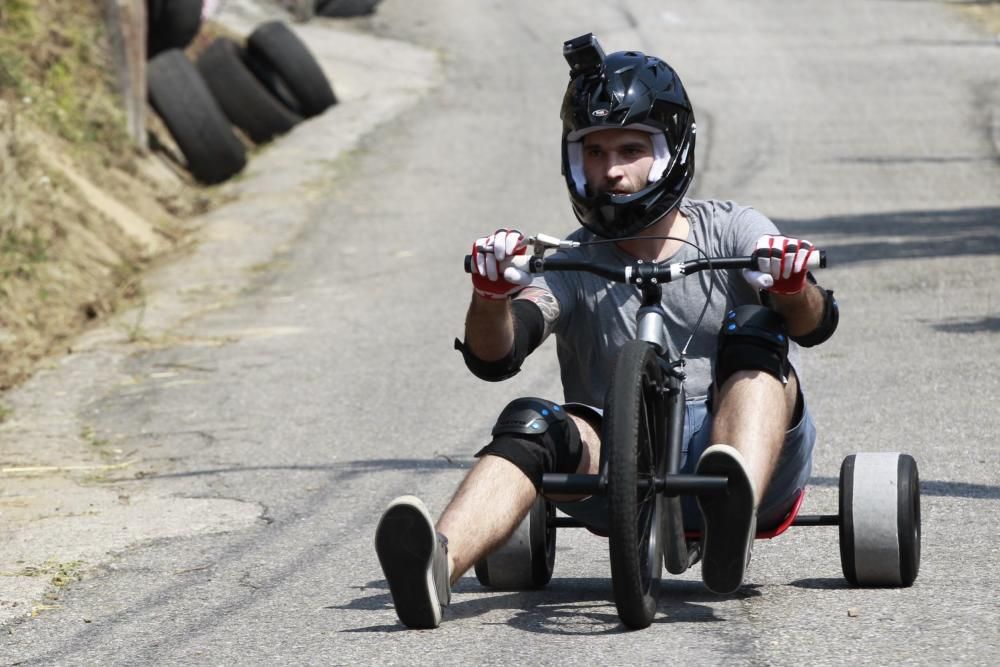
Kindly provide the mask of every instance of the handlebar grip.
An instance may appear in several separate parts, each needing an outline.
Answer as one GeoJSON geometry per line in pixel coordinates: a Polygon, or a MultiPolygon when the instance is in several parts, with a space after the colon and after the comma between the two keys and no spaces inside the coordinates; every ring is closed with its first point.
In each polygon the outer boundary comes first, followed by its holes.
{"type": "Polygon", "coordinates": [[[807,262],[807,268],[826,268],[827,264],[827,256],[825,250],[819,250],[818,252],[811,254],[807,262]]]}
{"type": "MultiPolygon", "coordinates": [[[[510,259],[510,265],[523,271],[530,271],[530,263],[533,256],[525,254],[527,255],[519,255],[515,256],[510,259]]],[[[466,255],[464,258],[464,269],[466,273],[472,273],[472,255],[466,255]]]]}

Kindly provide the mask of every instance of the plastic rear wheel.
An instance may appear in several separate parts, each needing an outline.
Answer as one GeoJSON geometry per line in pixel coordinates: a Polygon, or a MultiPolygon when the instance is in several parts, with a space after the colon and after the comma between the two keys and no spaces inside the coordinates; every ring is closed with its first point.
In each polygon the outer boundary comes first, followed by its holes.
{"type": "Polygon", "coordinates": [[[663,378],[654,350],[644,341],[630,341],[621,349],[610,385],[605,413],[605,444],[608,454],[609,546],[614,597],[619,616],[626,626],[637,629],[648,627],[654,618],[662,568],[662,544],[660,537],[664,497],[654,489],[653,478],[662,478],[665,472],[663,403],[660,394],[663,378]]]}
{"type": "Polygon", "coordinates": [[[527,590],[541,588],[550,581],[554,567],[556,536],[556,529],[552,522],[555,517],[555,506],[539,494],[531,509],[505,544],[474,565],[476,576],[482,585],[499,590],[527,590]]]}
{"type": "Polygon", "coordinates": [[[842,568],[846,579],[855,586],[910,587],[918,574],[921,543],[919,478],[916,461],[910,455],[895,453],[859,453],[845,458],[841,468],[839,483],[840,545],[842,568]]]}

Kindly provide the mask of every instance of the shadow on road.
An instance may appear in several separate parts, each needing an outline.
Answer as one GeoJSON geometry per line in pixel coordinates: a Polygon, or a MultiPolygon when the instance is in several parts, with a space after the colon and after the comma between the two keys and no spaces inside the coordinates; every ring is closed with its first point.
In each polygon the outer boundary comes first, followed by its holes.
{"type": "MultiPolygon", "coordinates": [[[[512,617],[497,622],[526,632],[565,635],[602,635],[629,632],[619,620],[612,597],[611,578],[555,578],[542,590],[515,592],[494,592],[479,586],[470,576],[461,580],[453,591],[452,603],[445,612],[445,622],[479,617],[501,610],[511,611],[512,617]],[[468,593],[476,597],[463,599],[468,593]]],[[[755,585],[744,586],[736,595],[720,596],[708,592],[700,582],[663,580],[654,624],[720,622],[711,604],[731,599],[745,599],[762,595],[755,585]]],[[[325,607],[329,609],[372,611],[383,610],[395,620],[390,596],[387,591],[357,598],[346,604],[325,607]]],[[[396,623],[344,629],[345,633],[374,633],[407,630],[403,625],[396,623]]],[[[388,586],[381,579],[365,584],[362,590],[374,589],[385,591],[388,586]]]]}
{"type": "Polygon", "coordinates": [[[793,587],[814,590],[856,590],[856,588],[843,578],[809,578],[807,579],[802,579],[791,582],[788,585],[793,587]]]}
{"type": "Polygon", "coordinates": [[[829,251],[831,267],[868,261],[1000,254],[1000,207],[982,207],[931,211],[905,211],[828,217],[805,220],[795,219],[774,219],[775,224],[787,235],[808,239],[817,235],[834,234],[843,238],[843,242],[836,240],[825,246],[829,251]]]}
{"type": "Polygon", "coordinates": [[[1000,317],[990,316],[981,318],[963,319],[956,319],[949,321],[932,324],[932,328],[945,333],[974,334],[988,332],[996,332],[1000,331],[1000,317]]]}
{"type": "MultiPolygon", "coordinates": [[[[951,497],[981,499],[1000,499],[1000,486],[949,481],[931,480],[920,480],[920,490],[922,496],[951,497]]],[[[808,485],[822,487],[838,487],[839,483],[838,477],[812,477],[808,485]]]]}

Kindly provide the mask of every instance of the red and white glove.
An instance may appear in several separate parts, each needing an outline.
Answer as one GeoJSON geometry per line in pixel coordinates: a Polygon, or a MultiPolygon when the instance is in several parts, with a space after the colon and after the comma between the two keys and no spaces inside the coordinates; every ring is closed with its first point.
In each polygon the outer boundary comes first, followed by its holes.
{"type": "Polygon", "coordinates": [[[750,284],[759,289],[765,289],[769,292],[788,295],[800,292],[805,287],[808,259],[816,249],[810,241],[771,235],[765,235],[759,238],[753,256],[758,262],[758,271],[743,269],[743,276],[750,284]]]}
{"type": "Polygon", "coordinates": [[[481,297],[497,300],[506,298],[531,283],[532,278],[529,273],[511,266],[511,257],[525,254],[527,249],[524,236],[518,230],[500,229],[489,236],[477,239],[473,246],[472,255],[472,279],[475,292],[481,297]]]}

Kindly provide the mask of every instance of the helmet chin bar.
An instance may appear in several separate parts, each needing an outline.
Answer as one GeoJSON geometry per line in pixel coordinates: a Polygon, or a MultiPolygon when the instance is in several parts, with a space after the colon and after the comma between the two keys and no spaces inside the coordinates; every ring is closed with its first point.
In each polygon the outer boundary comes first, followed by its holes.
{"type": "MultiPolygon", "coordinates": [[[[632,130],[638,129],[650,133],[654,158],[647,179],[647,183],[653,183],[661,179],[670,161],[670,153],[665,135],[660,131],[636,124],[619,129],[632,130]]],[[[574,141],[567,140],[567,157],[571,178],[578,196],[587,197],[587,181],[583,166],[583,134],[578,134],[578,139],[574,141]]],[[[592,132],[603,129],[617,129],[619,128],[592,128],[592,132]]]]}

